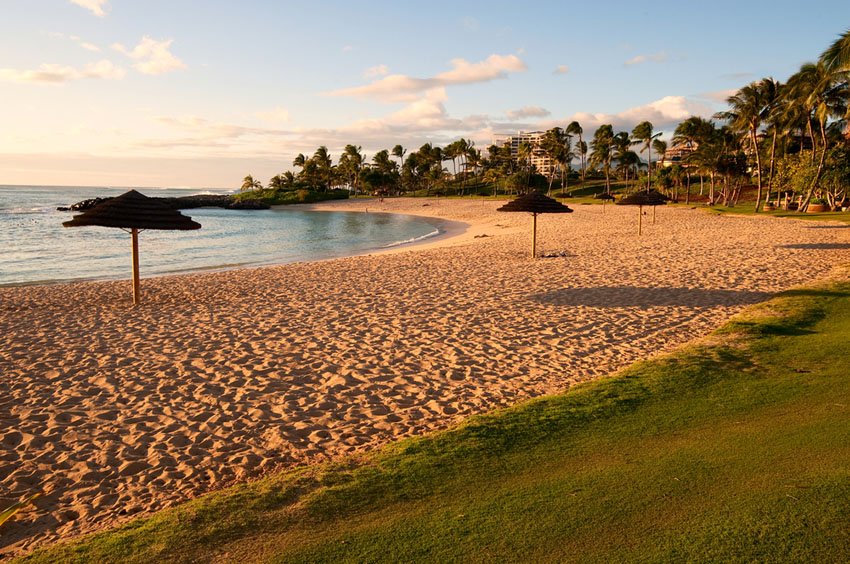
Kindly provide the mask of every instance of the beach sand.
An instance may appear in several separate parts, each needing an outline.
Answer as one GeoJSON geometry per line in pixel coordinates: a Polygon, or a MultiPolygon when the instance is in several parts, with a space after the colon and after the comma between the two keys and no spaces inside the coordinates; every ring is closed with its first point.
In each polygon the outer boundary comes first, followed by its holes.
{"type": "Polygon", "coordinates": [[[384,253],[317,262],[142,280],[143,305],[131,308],[128,281],[0,288],[0,508],[42,487],[48,493],[31,508],[3,527],[0,552],[17,552],[117,524],[133,516],[172,506],[202,493],[279,468],[365,451],[393,440],[448,427],[466,417],[543,394],[556,393],[705,335],[746,305],[767,299],[772,293],[827,276],[835,266],[850,262],[850,230],[844,225],[761,218],[719,216],[688,209],[658,209],[657,223],[644,222],[644,236],[637,237],[637,208],[575,205],[575,214],[539,216],[539,250],[566,251],[569,256],[532,261],[529,257],[531,215],[494,212],[504,202],[389,199],[331,202],[315,208],[410,213],[470,224],[465,231],[451,223],[452,237],[384,253]]]}

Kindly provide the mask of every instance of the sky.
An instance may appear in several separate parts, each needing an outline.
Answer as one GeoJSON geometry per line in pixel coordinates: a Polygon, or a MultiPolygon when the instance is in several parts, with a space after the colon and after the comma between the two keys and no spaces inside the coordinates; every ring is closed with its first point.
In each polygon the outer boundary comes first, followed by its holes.
{"type": "Polygon", "coordinates": [[[627,131],[646,119],[669,137],[677,123],[692,115],[709,116],[725,107],[724,99],[749,82],[769,76],[784,81],[804,63],[813,60],[850,25],[850,4],[845,0],[749,0],[621,2],[527,1],[382,2],[235,0],[0,0],[0,184],[145,187],[237,188],[248,173],[263,181],[292,167],[293,157],[325,144],[336,157],[347,143],[361,146],[368,158],[399,143],[411,151],[427,142],[442,145],[464,136],[484,150],[497,134],[549,129],[578,119],[588,138],[602,122],[627,131]]]}

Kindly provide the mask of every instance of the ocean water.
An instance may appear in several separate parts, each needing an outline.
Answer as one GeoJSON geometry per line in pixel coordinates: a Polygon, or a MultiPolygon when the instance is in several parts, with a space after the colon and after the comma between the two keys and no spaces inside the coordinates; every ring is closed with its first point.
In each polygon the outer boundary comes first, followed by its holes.
{"type": "MultiPolygon", "coordinates": [[[[140,269],[143,277],[216,269],[319,260],[365,253],[434,236],[440,232],[437,222],[411,216],[353,212],[314,212],[283,207],[270,210],[237,211],[214,208],[203,208],[181,211],[203,225],[199,231],[144,231],[140,233],[140,269]]],[[[54,187],[50,186],[0,186],[0,285],[39,284],[79,280],[124,279],[130,276],[130,234],[119,229],[96,227],[63,228],[61,223],[73,217],[73,212],[58,212],[56,208],[94,197],[121,195],[127,188],[54,187]]],[[[176,189],[139,189],[149,196],[179,196],[203,193],[228,193],[220,190],[176,189]]]]}

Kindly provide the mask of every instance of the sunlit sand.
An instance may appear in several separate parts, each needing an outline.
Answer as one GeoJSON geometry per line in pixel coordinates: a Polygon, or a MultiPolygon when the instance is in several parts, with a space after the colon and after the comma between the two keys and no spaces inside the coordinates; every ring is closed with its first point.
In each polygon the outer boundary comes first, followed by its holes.
{"type": "Polygon", "coordinates": [[[568,256],[533,261],[528,258],[530,215],[494,212],[504,202],[391,199],[335,202],[317,208],[415,213],[468,223],[468,230],[426,245],[339,260],[142,280],[143,304],[131,309],[126,281],[0,289],[0,372],[9,391],[0,397],[0,507],[42,487],[47,493],[36,510],[5,526],[0,551],[20,550],[98,529],[279,468],[366,451],[393,440],[446,427],[467,417],[536,396],[564,391],[577,382],[602,377],[633,362],[673,348],[710,331],[746,305],[764,300],[772,293],[828,275],[835,265],[850,261],[849,230],[836,224],[712,215],[688,209],[659,209],[655,225],[645,221],[643,236],[637,237],[637,209],[577,205],[573,214],[539,217],[539,250],[568,256]]]}

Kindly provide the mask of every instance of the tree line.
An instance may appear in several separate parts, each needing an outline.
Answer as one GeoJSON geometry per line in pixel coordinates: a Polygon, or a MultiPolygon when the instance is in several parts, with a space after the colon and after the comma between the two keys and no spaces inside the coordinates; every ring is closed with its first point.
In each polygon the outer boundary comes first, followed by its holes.
{"type": "MultiPolygon", "coordinates": [[[[816,62],[806,63],[784,83],[769,77],[749,83],[727,99],[728,109],[706,119],[695,115],[679,123],[672,134],[671,146],[682,148],[682,158],[675,163],[663,162],[668,146],[649,120],[639,123],[631,132],[615,131],[611,124],[601,124],[587,142],[580,122],[546,130],[536,143],[489,145],[484,155],[471,140],[461,138],[442,147],[427,142],[412,152],[400,145],[379,151],[369,160],[360,146],[346,145],[335,165],[326,145],[320,147],[310,156],[298,154],[292,163],[298,172],[286,171],[270,179],[267,188],[274,191],[305,188],[321,192],[343,187],[354,193],[407,194],[440,194],[521,193],[530,189],[569,189],[571,179],[582,185],[589,175],[604,181],[605,191],[610,193],[612,178],[640,190],[655,187],[678,199],[681,190],[689,202],[692,183],[699,182],[699,193],[712,204],[736,205],[745,187],[753,186],[757,212],[764,203],[777,207],[795,199],[801,212],[814,202],[837,206],[848,203],[847,187],[850,182],[850,135],[847,128],[850,74],[850,29],[825,50],[816,62]],[[547,157],[550,163],[544,178],[533,164],[534,157],[547,157]]],[[[256,190],[264,187],[250,175],[245,178],[242,190],[256,190]]]]}

